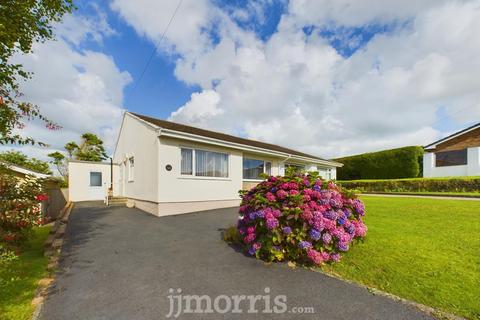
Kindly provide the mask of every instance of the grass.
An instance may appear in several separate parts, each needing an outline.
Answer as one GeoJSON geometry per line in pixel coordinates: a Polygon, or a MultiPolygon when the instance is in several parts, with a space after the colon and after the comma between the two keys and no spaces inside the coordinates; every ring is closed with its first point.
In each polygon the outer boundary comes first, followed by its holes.
{"type": "Polygon", "coordinates": [[[49,232],[50,226],[39,227],[34,229],[34,234],[31,240],[25,244],[19,259],[11,264],[7,267],[0,267],[0,318],[3,320],[17,320],[30,319],[34,310],[32,303],[31,303],[37,288],[38,281],[46,275],[46,270],[48,259],[43,254],[43,246],[49,232]]]}
{"type": "Polygon", "coordinates": [[[417,302],[472,319],[480,319],[480,201],[446,200],[411,198],[363,197],[367,210],[366,223],[369,229],[366,240],[362,243],[355,244],[349,252],[345,254],[340,263],[324,267],[324,270],[358,282],[417,302]]]}
{"type": "Polygon", "coordinates": [[[478,192],[427,192],[429,191],[423,192],[424,191],[414,192],[407,191],[405,192],[376,192],[374,191],[370,192],[368,191],[364,193],[380,193],[391,194],[412,195],[422,195],[443,196],[457,196],[476,197],[480,197],[480,191],[478,192]]]}

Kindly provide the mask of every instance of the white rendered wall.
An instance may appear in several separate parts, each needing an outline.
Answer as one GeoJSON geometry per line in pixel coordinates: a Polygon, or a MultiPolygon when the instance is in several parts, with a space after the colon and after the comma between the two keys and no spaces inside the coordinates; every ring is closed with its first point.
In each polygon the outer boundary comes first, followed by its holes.
{"type": "Polygon", "coordinates": [[[238,192],[242,187],[242,172],[243,160],[241,152],[233,149],[228,149],[205,144],[201,144],[173,138],[164,137],[160,137],[159,154],[159,174],[158,195],[160,203],[171,202],[214,201],[223,200],[239,200],[238,192]],[[229,178],[222,178],[186,176],[180,174],[181,158],[181,147],[206,150],[225,153],[229,153],[229,178]],[[167,165],[173,166],[171,171],[166,170],[167,165]]]}
{"type": "Polygon", "coordinates": [[[126,114],[123,121],[114,156],[114,162],[120,164],[120,176],[123,183],[119,183],[122,195],[130,198],[158,202],[158,148],[159,144],[156,129],[128,114],[126,114]],[[128,158],[134,157],[135,166],[134,167],[134,177],[133,181],[128,181],[128,172],[129,168],[128,163],[128,158]]]}
{"type": "MultiPolygon", "coordinates": [[[[69,180],[69,200],[74,202],[79,201],[84,201],[103,200],[110,185],[110,173],[111,171],[109,163],[89,162],[68,162],[69,180]],[[90,172],[102,172],[102,187],[90,187],[90,172]]],[[[118,166],[114,166],[114,177],[118,171],[118,166]]]]}
{"type": "Polygon", "coordinates": [[[423,158],[423,177],[444,177],[467,176],[476,176],[480,175],[480,147],[474,147],[472,148],[468,148],[467,152],[467,165],[451,166],[439,167],[435,167],[435,153],[424,153],[423,158]]]}

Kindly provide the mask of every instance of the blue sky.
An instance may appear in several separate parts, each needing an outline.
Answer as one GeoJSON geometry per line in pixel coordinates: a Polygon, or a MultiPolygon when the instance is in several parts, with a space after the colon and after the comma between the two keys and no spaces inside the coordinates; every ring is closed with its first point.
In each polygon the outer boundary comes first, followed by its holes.
{"type": "Polygon", "coordinates": [[[183,0],[163,42],[158,42],[179,1],[175,0],[105,0],[77,1],[78,10],[58,28],[58,41],[36,45],[33,55],[19,58],[35,76],[24,88],[25,98],[39,104],[45,114],[63,126],[62,134],[51,134],[32,122],[25,132],[51,142],[50,150],[27,148],[26,152],[41,156],[52,150],[61,150],[64,143],[77,138],[82,132],[91,131],[101,136],[112,151],[124,109],[131,111],[278,144],[326,157],[332,157],[409,145],[423,145],[480,120],[479,72],[480,41],[477,36],[480,18],[478,0],[459,2],[448,0],[403,1],[397,0],[386,3],[370,0],[361,3],[351,0],[257,0],[253,1],[183,0]],[[154,56],[141,78],[142,73],[154,49],[154,56]]]}

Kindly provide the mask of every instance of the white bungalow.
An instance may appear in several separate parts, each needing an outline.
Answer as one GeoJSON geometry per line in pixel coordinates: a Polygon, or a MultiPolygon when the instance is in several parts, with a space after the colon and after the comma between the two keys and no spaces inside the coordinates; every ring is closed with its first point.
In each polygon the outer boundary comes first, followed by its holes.
{"type": "Polygon", "coordinates": [[[283,175],[286,167],[292,166],[311,171],[318,171],[324,179],[336,179],[336,168],[342,164],[279,146],[157,119],[137,114],[126,112],[123,119],[112,162],[98,163],[74,161],[69,162],[70,201],[101,200],[106,197],[108,188],[113,188],[113,196],[127,198],[129,203],[143,210],[159,216],[235,206],[239,204],[238,191],[252,186],[261,181],[259,174],[283,175]]]}

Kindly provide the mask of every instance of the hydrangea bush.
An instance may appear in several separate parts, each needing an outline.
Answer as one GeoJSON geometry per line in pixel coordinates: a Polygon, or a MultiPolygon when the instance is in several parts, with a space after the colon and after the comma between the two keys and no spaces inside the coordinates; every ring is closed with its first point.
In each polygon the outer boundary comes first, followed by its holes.
{"type": "Polygon", "coordinates": [[[41,180],[28,176],[24,179],[21,179],[9,174],[2,173],[0,169],[0,264],[13,259],[19,254],[20,246],[28,237],[31,233],[32,227],[42,225],[46,222],[43,217],[41,212],[40,203],[48,198],[42,190],[41,180]]]}
{"type": "Polygon", "coordinates": [[[283,177],[269,177],[255,187],[248,191],[241,191],[242,202],[240,208],[237,229],[245,249],[249,254],[266,261],[293,261],[305,264],[321,265],[322,263],[339,261],[342,253],[348,251],[350,246],[355,239],[361,239],[365,237],[367,228],[362,219],[365,214],[364,204],[353,194],[343,191],[332,182],[323,181],[317,173],[299,174],[292,172],[283,177]]]}

